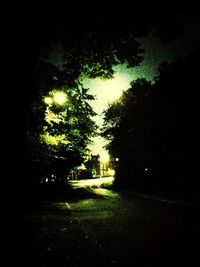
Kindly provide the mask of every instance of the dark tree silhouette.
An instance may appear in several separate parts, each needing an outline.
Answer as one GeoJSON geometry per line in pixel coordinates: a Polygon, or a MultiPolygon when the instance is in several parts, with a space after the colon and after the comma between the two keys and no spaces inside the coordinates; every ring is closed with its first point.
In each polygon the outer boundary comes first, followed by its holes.
{"type": "Polygon", "coordinates": [[[118,102],[114,103],[105,113],[105,120],[102,134],[105,138],[109,135],[111,141],[107,147],[113,156],[115,158],[119,158],[119,168],[117,174],[117,181],[128,186],[141,182],[147,168],[153,167],[155,149],[154,144],[155,140],[155,127],[159,118],[159,113],[157,113],[157,106],[154,105],[154,95],[153,86],[145,80],[137,80],[131,83],[131,88],[126,91],[118,102]],[[113,114],[114,116],[114,124],[113,121],[113,114]]]}
{"type": "Polygon", "coordinates": [[[113,157],[120,157],[118,171],[116,175],[116,184],[127,186],[132,186],[141,190],[162,190],[162,192],[188,194],[193,195],[194,191],[198,192],[200,183],[195,173],[197,170],[197,147],[199,147],[198,135],[198,131],[196,126],[198,105],[198,90],[199,86],[198,73],[195,63],[198,58],[196,52],[191,54],[187,58],[178,60],[172,64],[164,64],[161,68],[160,74],[153,85],[143,80],[138,80],[132,83],[131,88],[125,92],[120,100],[112,105],[104,112],[105,118],[105,122],[102,131],[102,135],[110,141],[107,147],[113,157]]]}

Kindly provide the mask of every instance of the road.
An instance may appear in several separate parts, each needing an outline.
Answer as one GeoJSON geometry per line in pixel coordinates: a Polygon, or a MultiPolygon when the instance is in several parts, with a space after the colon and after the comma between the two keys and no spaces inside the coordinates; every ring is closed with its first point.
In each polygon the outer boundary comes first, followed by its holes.
{"type": "Polygon", "coordinates": [[[200,266],[199,246],[200,224],[199,210],[162,201],[156,199],[146,198],[132,194],[121,193],[107,189],[101,188],[102,183],[109,182],[109,178],[102,178],[91,180],[71,181],[71,191],[70,196],[66,190],[66,197],[60,197],[53,199],[43,199],[35,202],[25,216],[22,216],[17,222],[13,222],[12,229],[8,238],[8,246],[10,254],[14,254],[18,263],[14,266],[80,266],[84,265],[91,266],[177,266],[200,266]]]}

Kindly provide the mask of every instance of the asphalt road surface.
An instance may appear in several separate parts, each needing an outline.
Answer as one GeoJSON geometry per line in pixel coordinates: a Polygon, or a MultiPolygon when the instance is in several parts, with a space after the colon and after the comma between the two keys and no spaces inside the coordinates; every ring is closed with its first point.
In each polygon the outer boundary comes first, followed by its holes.
{"type": "Polygon", "coordinates": [[[32,204],[25,214],[21,215],[11,223],[8,233],[6,245],[8,252],[8,256],[6,262],[1,266],[44,266],[121,266],[158,266],[162,267],[169,266],[192,266],[200,266],[200,224],[199,209],[176,204],[156,199],[147,198],[128,193],[120,193],[107,189],[101,188],[101,184],[109,181],[109,178],[91,180],[71,181],[71,185],[70,194],[67,190],[62,192],[62,196],[38,198],[32,204]],[[14,260],[14,265],[10,263],[14,260]]]}

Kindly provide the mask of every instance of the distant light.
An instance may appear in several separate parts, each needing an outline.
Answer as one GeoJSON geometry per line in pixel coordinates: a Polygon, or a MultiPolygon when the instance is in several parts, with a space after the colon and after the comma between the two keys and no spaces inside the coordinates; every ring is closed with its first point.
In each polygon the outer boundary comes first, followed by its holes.
{"type": "Polygon", "coordinates": [[[115,158],[115,161],[119,161],[119,158],[115,158]]]}
{"type": "Polygon", "coordinates": [[[100,156],[100,160],[104,163],[110,162],[109,161],[110,158],[108,152],[107,151],[103,151],[100,156]]]}
{"type": "Polygon", "coordinates": [[[115,170],[111,169],[108,169],[108,173],[110,176],[114,176],[115,174],[115,170]]]}
{"type": "Polygon", "coordinates": [[[53,98],[53,99],[56,104],[63,105],[67,100],[67,96],[64,92],[60,91],[58,91],[54,93],[53,98]]]}
{"type": "Polygon", "coordinates": [[[45,96],[44,101],[47,105],[51,105],[53,103],[53,99],[50,97],[46,97],[45,96]]]}
{"type": "Polygon", "coordinates": [[[149,168],[145,168],[145,171],[149,170],[147,169],[149,168]]]}

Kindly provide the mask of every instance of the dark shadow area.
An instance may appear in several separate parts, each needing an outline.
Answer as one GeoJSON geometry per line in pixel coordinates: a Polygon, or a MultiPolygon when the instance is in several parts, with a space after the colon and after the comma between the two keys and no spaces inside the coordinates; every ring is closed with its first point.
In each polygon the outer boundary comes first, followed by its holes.
{"type": "MultiPolygon", "coordinates": [[[[186,267],[198,266],[199,243],[199,210],[175,206],[149,199],[141,199],[133,194],[138,192],[163,198],[188,201],[200,205],[199,157],[199,36],[199,9],[194,6],[166,6],[162,3],[148,8],[143,2],[134,7],[116,4],[109,9],[101,3],[93,9],[82,9],[72,5],[60,6],[56,4],[43,5],[15,4],[9,8],[6,14],[10,25],[6,28],[9,45],[9,70],[6,91],[8,100],[12,95],[12,101],[7,103],[2,114],[11,111],[11,115],[6,116],[7,124],[2,123],[2,131],[10,133],[6,148],[7,167],[2,179],[6,184],[2,186],[3,202],[3,245],[6,249],[6,261],[3,266],[12,266],[11,259],[16,267],[31,266],[119,266],[186,267]],[[78,82],[82,72],[92,78],[98,77],[109,78],[113,73],[112,66],[118,62],[127,63],[132,67],[142,63],[141,50],[134,37],[143,36],[150,32],[166,44],[191,29],[191,25],[195,26],[193,41],[195,48],[190,54],[169,64],[163,64],[154,85],[143,79],[132,83],[130,89],[116,105],[107,114],[108,131],[103,133],[104,137],[109,137],[111,142],[108,147],[111,157],[120,159],[116,163],[116,178],[113,189],[121,193],[122,198],[130,195],[136,202],[130,204],[120,201],[121,212],[111,221],[128,235],[131,228],[132,239],[122,237],[122,233],[112,234],[112,229],[106,232],[112,253],[118,260],[112,259],[108,262],[97,242],[89,240],[85,229],[73,213],[59,203],[70,201],[76,203],[80,200],[93,198],[100,201],[104,198],[82,188],[74,190],[68,184],[62,185],[69,171],[82,162],[88,139],[96,129],[89,119],[92,111],[84,101],[90,98],[78,82]],[[72,119],[62,126],[48,125],[44,118],[46,107],[42,100],[52,89],[59,89],[65,86],[72,104],[67,111],[72,119]],[[60,145],[60,150],[40,142],[40,134],[44,127],[56,132],[62,131],[71,141],[70,145],[60,145]],[[50,62],[41,62],[40,58],[48,53],[58,40],[65,48],[65,56],[68,60],[61,70],[50,62]],[[41,176],[56,174],[60,183],[41,184],[41,176]],[[130,207],[129,217],[125,214],[130,207]],[[114,250],[120,246],[126,249],[114,250]],[[12,79],[14,86],[10,85],[12,79]],[[72,122],[77,120],[77,125],[72,122]]],[[[97,216],[92,227],[109,225],[110,221],[105,221],[97,216]]],[[[109,210],[111,214],[115,207],[117,215],[119,209],[113,205],[109,210]]],[[[100,208],[105,209],[104,202],[100,208]]],[[[56,107],[56,111],[62,110],[56,107]]]]}

